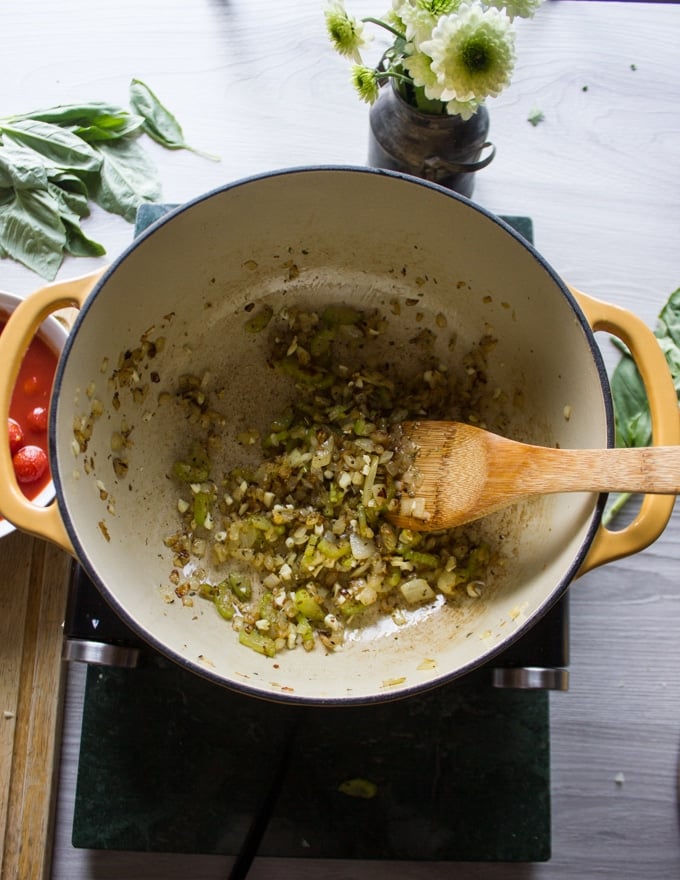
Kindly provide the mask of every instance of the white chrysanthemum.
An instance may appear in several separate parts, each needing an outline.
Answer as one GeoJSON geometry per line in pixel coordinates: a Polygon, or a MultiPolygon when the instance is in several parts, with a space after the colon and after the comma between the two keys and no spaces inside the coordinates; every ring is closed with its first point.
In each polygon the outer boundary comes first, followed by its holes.
{"type": "Polygon", "coordinates": [[[325,12],[326,27],[333,46],[339,54],[352,59],[357,63],[361,63],[360,49],[367,45],[370,37],[364,35],[364,24],[347,13],[342,0],[331,0],[325,12]]]}
{"type": "Polygon", "coordinates": [[[486,0],[488,5],[505,11],[509,18],[512,20],[517,17],[528,19],[533,17],[535,13],[541,4],[543,0],[486,0]]]}
{"type": "Polygon", "coordinates": [[[432,57],[432,68],[437,77],[437,87],[431,96],[446,102],[453,100],[465,102],[472,100],[480,101],[489,96],[496,96],[509,84],[514,65],[514,32],[507,14],[495,8],[484,9],[480,4],[462,5],[457,13],[442,17],[432,32],[432,38],[421,44],[421,51],[432,57]]]}
{"type": "Polygon", "coordinates": [[[404,27],[407,40],[412,41],[418,49],[421,42],[430,38],[433,30],[441,16],[452,12],[461,4],[462,0],[411,0],[395,4],[395,10],[404,27]]]}
{"type": "Polygon", "coordinates": [[[465,101],[459,101],[454,99],[446,103],[447,115],[458,115],[465,121],[473,117],[479,108],[480,102],[475,100],[465,101]]]}
{"type": "Polygon", "coordinates": [[[432,59],[423,53],[419,52],[415,52],[403,60],[403,66],[412,79],[415,87],[423,87],[426,96],[435,100],[439,100],[438,92],[439,90],[436,73],[433,70],[431,65],[432,59]]]}

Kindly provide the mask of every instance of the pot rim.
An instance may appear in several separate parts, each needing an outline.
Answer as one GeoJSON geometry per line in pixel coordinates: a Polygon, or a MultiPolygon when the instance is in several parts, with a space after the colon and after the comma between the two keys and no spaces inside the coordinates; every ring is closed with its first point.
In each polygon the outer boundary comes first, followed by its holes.
{"type": "MultiPolygon", "coordinates": [[[[57,463],[56,434],[56,406],[50,410],[49,451],[57,502],[67,532],[79,562],[124,622],[158,652],[202,677],[240,693],[273,701],[317,706],[362,705],[399,700],[444,685],[484,667],[523,637],[560,599],[581,567],[596,534],[607,497],[605,493],[598,496],[585,534],[578,550],[560,581],[549,590],[543,602],[511,634],[476,658],[427,682],[400,687],[392,691],[353,696],[314,697],[297,694],[279,693],[226,677],[173,650],[129,614],[95,569],[62,500],[64,487],[57,463]]],[[[462,202],[501,228],[524,248],[549,276],[569,305],[583,332],[595,364],[603,399],[608,447],[614,443],[613,399],[604,362],[592,328],[574,296],[560,277],[536,248],[502,218],[462,195],[435,183],[400,172],[363,166],[325,164],[290,167],[246,176],[219,186],[188,201],[173,207],[138,234],[128,247],[115,258],[94,287],[76,318],[59,361],[53,391],[58,396],[66,363],[94,301],[119,266],[150,238],[160,232],[167,223],[202,203],[232,190],[271,178],[313,173],[369,174],[396,179],[433,190],[452,199],[462,202]]]]}

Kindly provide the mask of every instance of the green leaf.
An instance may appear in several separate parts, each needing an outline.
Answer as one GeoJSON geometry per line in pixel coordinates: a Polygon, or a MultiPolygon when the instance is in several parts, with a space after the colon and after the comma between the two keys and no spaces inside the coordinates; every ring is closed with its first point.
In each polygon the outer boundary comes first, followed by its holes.
{"type": "Polygon", "coordinates": [[[60,216],[57,202],[46,189],[16,190],[14,199],[0,206],[0,240],[6,254],[29,268],[48,280],[53,280],[63,259],[63,252],[66,241],[66,231],[60,216]]]}
{"type": "Polygon", "coordinates": [[[535,127],[545,120],[544,113],[539,109],[535,108],[530,111],[527,120],[531,125],[535,127]]]}
{"type": "Polygon", "coordinates": [[[659,324],[656,334],[661,338],[665,337],[672,341],[676,348],[680,351],[680,288],[672,294],[660,313],[659,318],[659,324]]]}
{"type": "Polygon", "coordinates": [[[625,353],[611,376],[611,389],[614,403],[616,434],[616,444],[621,447],[644,446],[649,444],[651,437],[651,419],[647,397],[641,377],[633,359],[625,353]]]}
{"type": "Polygon", "coordinates": [[[129,114],[123,126],[117,118],[100,118],[95,124],[76,126],[69,130],[89,143],[96,143],[102,141],[110,141],[140,133],[143,127],[143,119],[136,115],[129,114]]]}
{"type": "Polygon", "coordinates": [[[114,139],[126,136],[141,130],[143,118],[121,107],[102,102],[92,102],[87,104],[61,105],[12,117],[11,122],[32,120],[40,121],[67,128],[79,137],[89,142],[114,139]]]}
{"type": "Polygon", "coordinates": [[[71,210],[81,217],[87,216],[90,212],[89,203],[89,195],[87,187],[84,181],[76,175],[68,172],[61,172],[61,173],[50,176],[48,186],[53,185],[61,191],[61,195],[67,202],[71,210]]]}
{"type": "Polygon", "coordinates": [[[157,169],[149,157],[137,142],[130,140],[120,140],[112,142],[102,142],[95,147],[102,157],[99,177],[94,182],[91,195],[99,205],[109,212],[121,215],[130,222],[134,222],[138,206],[145,201],[157,201],[161,196],[161,187],[157,169]]]}
{"type": "Polygon", "coordinates": [[[96,257],[104,255],[107,252],[103,245],[85,236],[85,235],[79,224],[69,219],[63,218],[67,238],[65,248],[71,255],[78,257],[96,257]]]}
{"type": "MultiPolygon", "coordinates": [[[[651,442],[651,419],[648,400],[642,379],[629,352],[624,349],[621,360],[612,374],[611,385],[616,420],[617,446],[645,446],[651,442]]],[[[680,400],[680,287],[669,298],[660,313],[655,332],[673,380],[676,391],[680,400]]]]}
{"type": "MultiPolygon", "coordinates": [[[[617,446],[628,447],[648,446],[652,440],[651,416],[648,399],[641,376],[630,354],[624,346],[617,342],[622,351],[622,356],[612,375],[610,383],[614,406],[617,446]]],[[[679,401],[680,397],[680,288],[670,296],[660,313],[655,333],[669,369],[679,401]]],[[[627,501],[628,495],[618,495],[602,520],[605,525],[611,522],[627,501]]]]}
{"type": "Polygon", "coordinates": [[[153,91],[142,81],[133,78],[130,85],[130,103],[132,107],[144,120],[143,127],[147,134],[162,145],[170,149],[179,149],[186,148],[183,131],[180,125],[174,116],[159,100],[153,91]]]}
{"type": "Polygon", "coordinates": [[[130,98],[144,112],[135,112],[103,102],[63,105],[0,119],[0,256],[15,259],[49,280],[53,279],[66,251],[77,256],[99,256],[105,252],[102,245],[89,239],[82,231],[80,220],[89,214],[90,200],[133,223],[140,203],[161,200],[161,187],[157,169],[138,142],[137,136],[144,131],[164,146],[171,149],[187,148],[179,123],[144,83],[133,79],[130,98]]]}
{"type": "Polygon", "coordinates": [[[40,157],[32,151],[5,144],[0,150],[0,187],[19,189],[44,188],[47,184],[48,175],[46,166],[40,157]]]}
{"type": "Polygon", "coordinates": [[[195,149],[186,143],[182,128],[176,118],[160,101],[153,91],[141,80],[133,78],[130,85],[130,103],[132,107],[144,120],[143,129],[150,137],[168,149],[185,149],[201,155],[218,162],[220,158],[195,149]]]}
{"type": "Polygon", "coordinates": [[[70,191],[51,181],[46,185],[50,193],[57,203],[62,218],[69,218],[74,222],[78,223],[81,218],[89,215],[90,211],[87,197],[79,193],[70,191]]]}
{"type": "Polygon", "coordinates": [[[102,161],[93,148],[72,132],[53,124],[34,120],[25,120],[10,124],[4,123],[1,128],[3,140],[33,150],[57,168],[64,170],[97,171],[102,161]]]}

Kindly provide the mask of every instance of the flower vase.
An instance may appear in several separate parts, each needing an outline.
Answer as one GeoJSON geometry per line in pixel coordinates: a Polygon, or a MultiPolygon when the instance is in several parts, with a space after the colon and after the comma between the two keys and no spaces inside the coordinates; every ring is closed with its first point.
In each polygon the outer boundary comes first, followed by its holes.
{"type": "Polygon", "coordinates": [[[382,88],[377,100],[370,109],[369,118],[370,123],[368,165],[406,173],[443,185],[469,198],[473,193],[475,173],[488,165],[494,157],[495,149],[487,139],[489,128],[489,113],[482,104],[468,121],[457,115],[423,113],[407,103],[390,83],[382,88]],[[481,158],[483,150],[489,151],[481,158]]]}

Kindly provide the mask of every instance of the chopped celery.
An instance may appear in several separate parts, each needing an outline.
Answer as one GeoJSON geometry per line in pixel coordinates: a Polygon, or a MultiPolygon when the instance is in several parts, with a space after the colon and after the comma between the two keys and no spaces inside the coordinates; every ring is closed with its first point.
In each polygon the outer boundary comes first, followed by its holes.
{"type": "Polygon", "coordinates": [[[440,565],[440,557],[434,554],[407,548],[397,552],[406,560],[413,563],[418,568],[437,569],[440,565]]]}
{"type": "Polygon", "coordinates": [[[182,482],[189,483],[200,483],[204,482],[209,478],[210,468],[208,456],[206,450],[198,444],[193,444],[187,459],[174,462],[172,471],[175,477],[182,482]]]}
{"type": "Polygon", "coordinates": [[[301,638],[304,649],[308,651],[313,649],[315,644],[314,630],[308,619],[302,614],[298,614],[296,621],[296,632],[301,638]]]}
{"type": "Polygon", "coordinates": [[[203,598],[211,600],[222,617],[227,620],[232,620],[235,614],[234,603],[234,598],[225,581],[217,585],[213,585],[206,583],[202,583],[198,589],[199,595],[203,598]]]}
{"type": "Polygon", "coordinates": [[[231,573],[228,578],[228,586],[237,598],[242,601],[245,601],[251,598],[252,592],[252,584],[250,579],[246,576],[234,573],[231,573]]]}
{"type": "Polygon", "coordinates": [[[210,494],[206,492],[199,492],[194,495],[193,512],[193,517],[197,526],[203,527],[206,523],[211,508],[212,498],[210,494]]]}
{"type": "Polygon", "coordinates": [[[332,541],[322,537],[317,544],[318,551],[324,556],[333,560],[337,560],[351,552],[351,546],[348,540],[332,541]]]}
{"type": "Polygon", "coordinates": [[[309,620],[319,621],[324,619],[325,615],[324,610],[315,597],[307,588],[300,588],[295,591],[294,598],[294,603],[297,610],[309,620]]]}
{"type": "Polygon", "coordinates": [[[234,616],[235,612],[233,597],[229,590],[225,587],[221,586],[213,601],[220,616],[227,620],[232,620],[234,616]]]}
{"type": "Polygon", "coordinates": [[[273,639],[255,628],[250,630],[244,627],[239,632],[239,640],[240,644],[268,657],[274,657],[276,653],[276,647],[273,639]]]}

